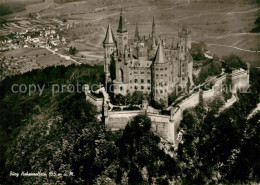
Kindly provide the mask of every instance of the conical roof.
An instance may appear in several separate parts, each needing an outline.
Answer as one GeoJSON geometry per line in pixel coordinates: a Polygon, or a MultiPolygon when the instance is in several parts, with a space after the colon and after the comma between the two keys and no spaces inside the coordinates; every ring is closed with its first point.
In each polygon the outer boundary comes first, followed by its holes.
{"type": "Polygon", "coordinates": [[[114,42],[114,38],[110,25],[110,24],[109,22],[107,29],[105,39],[104,38],[103,44],[113,44],[114,42]]]}
{"type": "Polygon", "coordinates": [[[153,16],[152,29],[152,34],[155,34],[155,23],[154,18],[153,16]]]}
{"type": "Polygon", "coordinates": [[[155,58],[154,63],[165,63],[166,61],[165,56],[163,51],[163,47],[160,45],[162,45],[161,42],[160,42],[157,50],[155,58]]]}
{"type": "Polygon", "coordinates": [[[125,22],[123,18],[122,8],[121,11],[120,16],[119,23],[117,31],[118,32],[120,33],[127,32],[126,25],[125,27],[125,22]]]}
{"type": "Polygon", "coordinates": [[[138,25],[136,24],[135,36],[134,39],[135,41],[139,41],[140,39],[139,34],[138,25]]]}

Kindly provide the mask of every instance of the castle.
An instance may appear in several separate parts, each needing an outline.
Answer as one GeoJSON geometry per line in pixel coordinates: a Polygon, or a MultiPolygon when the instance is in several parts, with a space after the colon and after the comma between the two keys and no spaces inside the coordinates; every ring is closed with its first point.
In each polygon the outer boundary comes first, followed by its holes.
{"type": "Polygon", "coordinates": [[[243,69],[237,69],[232,71],[232,73],[223,73],[215,78],[210,79],[205,85],[213,84],[212,88],[203,90],[198,86],[191,89],[188,86],[193,86],[192,75],[193,60],[188,50],[191,46],[191,31],[184,27],[179,30],[177,39],[174,39],[170,47],[166,47],[165,40],[160,40],[155,33],[155,24],[153,19],[152,30],[152,34],[147,38],[140,39],[137,25],[134,39],[128,39],[128,33],[123,18],[123,14],[121,12],[117,34],[117,40],[116,40],[109,23],[103,45],[105,49],[105,62],[104,69],[106,76],[106,83],[112,83],[114,88],[113,90],[115,94],[120,94],[125,95],[136,91],[140,91],[151,95],[152,100],[167,105],[168,97],[169,93],[174,93],[174,89],[181,87],[191,90],[184,96],[179,97],[179,100],[165,109],[168,113],[164,114],[159,110],[149,105],[147,100],[143,100],[142,105],[135,105],[138,109],[132,110],[124,109],[130,106],[114,105],[110,102],[110,97],[104,86],[95,91],[85,88],[86,100],[97,106],[97,111],[101,113],[99,118],[108,130],[123,130],[125,127],[136,115],[143,114],[147,115],[151,121],[151,130],[158,135],[171,143],[177,148],[180,141],[182,133],[179,129],[184,110],[194,107],[199,104],[202,100],[211,100],[218,96],[223,96],[222,88],[226,85],[231,85],[231,89],[232,97],[226,101],[224,106],[219,110],[221,111],[233,105],[238,100],[236,93],[238,89],[247,89],[249,86],[249,73],[250,65],[248,64],[247,70],[243,69]],[[101,93],[104,97],[97,97],[96,95],[101,93]]]}
{"type": "Polygon", "coordinates": [[[151,35],[142,38],[139,36],[138,25],[136,25],[135,35],[134,39],[130,39],[128,33],[123,16],[122,9],[121,11],[117,32],[117,40],[109,23],[108,25],[103,45],[105,52],[105,60],[104,69],[106,77],[106,83],[113,83],[113,90],[114,94],[120,94],[124,95],[138,91],[151,95],[152,100],[161,104],[168,105],[168,98],[169,94],[174,93],[176,88],[180,87],[186,90],[191,85],[193,85],[192,74],[193,64],[193,60],[188,50],[191,48],[191,32],[187,27],[183,26],[178,30],[178,38],[174,38],[170,46],[166,46],[166,39],[160,39],[156,34],[154,17],[153,19],[151,35]]]}

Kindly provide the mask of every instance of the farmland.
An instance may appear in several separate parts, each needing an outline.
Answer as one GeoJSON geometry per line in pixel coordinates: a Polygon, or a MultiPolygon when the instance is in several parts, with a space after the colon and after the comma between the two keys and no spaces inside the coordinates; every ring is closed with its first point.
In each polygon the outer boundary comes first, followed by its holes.
{"type": "Polygon", "coordinates": [[[241,57],[245,62],[250,62],[252,66],[260,66],[259,58],[260,52],[259,33],[250,33],[250,29],[254,28],[254,23],[259,14],[260,8],[254,1],[238,0],[230,0],[226,1],[220,0],[179,0],[175,1],[169,0],[122,1],[116,0],[100,0],[96,1],[92,0],[83,1],[65,1],[47,0],[42,2],[27,4],[24,11],[20,10],[11,14],[6,15],[1,18],[7,20],[1,27],[0,32],[1,35],[7,34],[11,31],[21,31],[30,28],[39,29],[60,27],[58,25],[65,24],[74,25],[74,27],[63,32],[64,36],[67,40],[67,48],[71,46],[76,47],[78,52],[74,57],[83,63],[102,64],[103,54],[102,43],[104,36],[106,27],[109,21],[114,32],[117,28],[120,9],[123,8],[125,18],[130,38],[133,37],[136,23],[138,23],[140,35],[148,35],[151,31],[151,27],[152,17],[155,16],[156,28],[156,33],[159,38],[166,38],[170,42],[172,37],[176,36],[180,25],[184,24],[191,28],[192,32],[192,42],[204,42],[212,54],[216,54],[220,57],[234,53],[241,57]],[[29,13],[34,18],[28,18],[29,13]]]}

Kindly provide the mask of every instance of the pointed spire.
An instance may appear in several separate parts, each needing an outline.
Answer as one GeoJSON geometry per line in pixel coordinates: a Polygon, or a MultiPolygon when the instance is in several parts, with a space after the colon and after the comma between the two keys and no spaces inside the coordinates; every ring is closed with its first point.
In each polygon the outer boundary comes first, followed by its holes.
{"type": "Polygon", "coordinates": [[[123,18],[123,14],[122,9],[121,7],[120,20],[119,18],[119,23],[118,27],[117,32],[122,33],[127,32],[126,25],[125,27],[125,22],[123,18]]]}
{"type": "Polygon", "coordinates": [[[156,41],[154,36],[152,34],[152,49],[155,49],[156,47],[156,41]]]}
{"type": "Polygon", "coordinates": [[[136,22],[136,27],[135,34],[134,41],[139,41],[140,39],[139,35],[138,24],[136,22]]]}
{"type": "Polygon", "coordinates": [[[160,41],[158,47],[155,58],[154,63],[165,63],[166,61],[165,56],[163,51],[163,47],[160,45],[162,45],[160,41]]]}
{"type": "Polygon", "coordinates": [[[103,42],[103,45],[108,44],[114,44],[114,36],[111,29],[110,24],[109,22],[107,29],[105,38],[103,42]]]}
{"type": "Polygon", "coordinates": [[[153,16],[152,29],[152,34],[155,34],[155,23],[154,18],[153,16]]]}
{"type": "Polygon", "coordinates": [[[151,34],[152,38],[152,49],[155,49],[156,47],[156,43],[155,38],[156,40],[155,35],[155,23],[154,18],[153,16],[152,30],[152,36],[151,34]]]}

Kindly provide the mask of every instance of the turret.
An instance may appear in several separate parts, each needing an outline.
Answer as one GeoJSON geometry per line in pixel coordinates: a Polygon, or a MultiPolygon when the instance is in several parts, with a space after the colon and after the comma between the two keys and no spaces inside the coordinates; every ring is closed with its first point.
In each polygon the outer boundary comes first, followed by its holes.
{"type": "Polygon", "coordinates": [[[138,24],[136,24],[136,27],[134,40],[135,42],[139,42],[140,40],[138,26],[138,24]]]}
{"type": "Polygon", "coordinates": [[[105,51],[104,52],[104,56],[105,62],[104,67],[104,71],[106,75],[106,82],[109,81],[110,77],[110,72],[109,68],[110,70],[111,58],[111,54],[113,53],[115,45],[115,39],[113,35],[113,33],[111,29],[110,24],[108,24],[108,25],[104,41],[103,42],[103,46],[105,51]]]}
{"type": "Polygon", "coordinates": [[[179,28],[178,36],[179,38],[179,46],[178,44],[179,50],[179,66],[178,75],[180,78],[180,84],[182,84],[184,88],[185,87],[186,87],[188,83],[188,80],[190,80],[189,84],[190,82],[192,85],[192,77],[190,69],[192,65],[193,64],[189,61],[189,57],[188,50],[191,46],[191,31],[184,25],[179,28]]]}
{"type": "Polygon", "coordinates": [[[128,44],[128,32],[125,25],[125,21],[124,21],[122,9],[121,10],[119,22],[118,28],[117,30],[118,42],[119,58],[123,58],[124,54],[124,50],[125,48],[128,44]]]}
{"type": "Polygon", "coordinates": [[[161,64],[165,63],[166,61],[165,56],[163,50],[163,48],[161,42],[160,42],[158,46],[158,47],[155,58],[154,63],[161,64]]]}
{"type": "Polygon", "coordinates": [[[183,50],[187,50],[191,48],[191,35],[192,33],[190,29],[189,29],[184,25],[179,28],[178,36],[180,39],[180,46],[181,50],[183,45],[184,46],[183,50]]]}
{"type": "Polygon", "coordinates": [[[155,23],[154,18],[153,16],[152,30],[152,49],[155,49],[156,47],[156,42],[155,29],[155,23]]]}
{"type": "Polygon", "coordinates": [[[155,23],[154,18],[153,16],[152,29],[152,35],[156,36],[155,35],[155,23]]]}
{"type": "Polygon", "coordinates": [[[161,41],[160,41],[158,45],[158,46],[155,58],[154,58],[152,66],[152,100],[158,103],[161,103],[165,105],[166,107],[168,104],[168,92],[169,78],[167,75],[171,74],[170,64],[172,64],[166,60],[161,41]]]}

